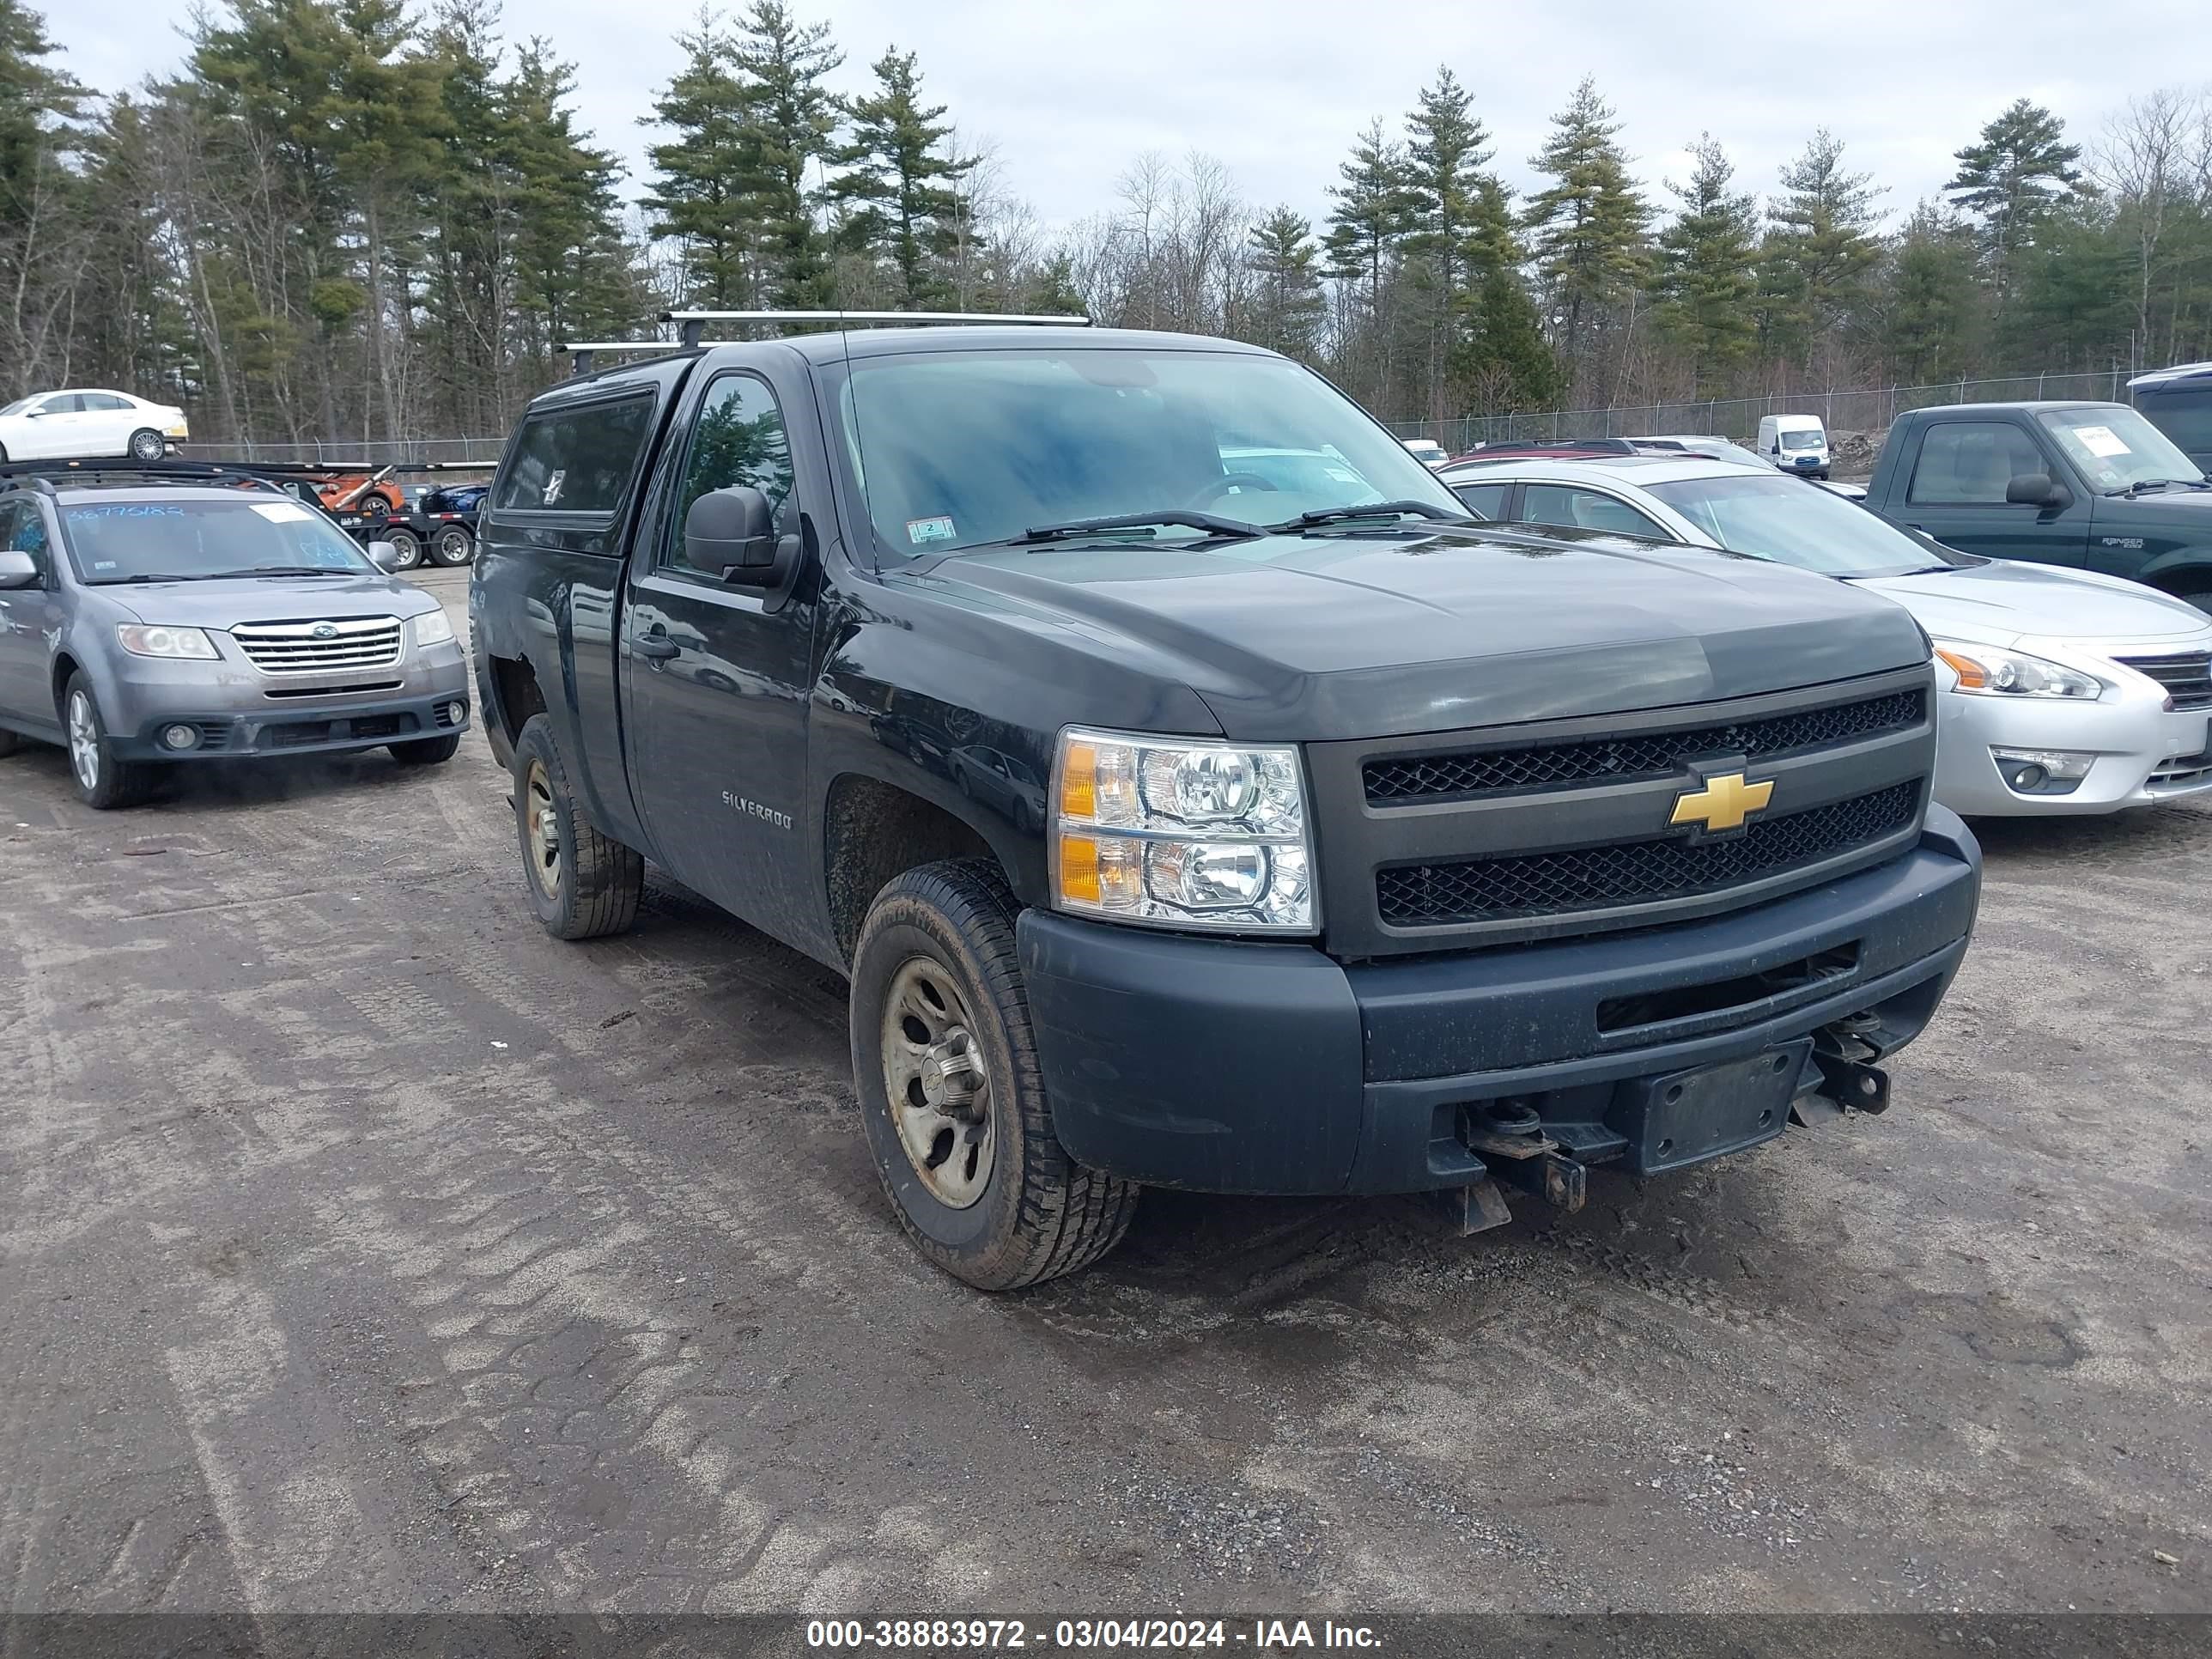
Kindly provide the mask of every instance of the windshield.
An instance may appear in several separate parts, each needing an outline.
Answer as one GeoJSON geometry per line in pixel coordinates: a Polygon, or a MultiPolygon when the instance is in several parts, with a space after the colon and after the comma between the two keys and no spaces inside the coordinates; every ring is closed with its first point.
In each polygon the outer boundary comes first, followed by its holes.
{"type": "Polygon", "coordinates": [[[1712,459],[1754,466],[1765,466],[1768,464],[1753,452],[1725,440],[1696,440],[1686,442],[1686,447],[1712,459]]]}
{"type": "Polygon", "coordinates": [[[2101,404],[2042,413],[2038,418],[2093,486],[2107,493],[2117,493],[2141,484],[2162,481],[2197,482],[2204,475],[2172,441],[2134,408],[2101,404]]]}
{"type": "MultiPolygon", "coordinates": [[[[854,361],[839,400],[844,443],[864,489],[878,543],[896,557],[921,556],[1021,538],[1028,529],[1176,508],[1251,524],[1282,523],[1307,513],[1389,501],[1422,501],[1454,517],[1466,516],[1458,501],[1402,444],[1316,375],[1281,359],[1241,354],[1113,349],[918,353],[854,361]]],[[[1118,532],[1148,541],[1204,538],[1203,527],[1163,526],[1118,532]]]]}
{"type": "Polygon", "coordinates": [[[1727,476],[1650,484],[1647,491],[1698,526],[1723,548],[1836,577],[1874,577],[1944,567],[1929,550],[1866,509],[1802,481],[1768,471],[1762,476],[1727,476]]]}
{"type": "Polygon", "coordinates": [[[2212,453],[2212,389],[2193,389],[2185,392],[2143,396],[2142,408],[2146,416],[2182,449],[2191,453],[2212,453]]]}
{"type": "Polygon", "coordinates": [[[71,504],[60,508],[63,535],[79,578],[88,586],[138,580],[187,580],[246,574],[263,569],[311,570],[356,574],[376,569],[351,541],[319,514],[295,501],[260,496],[236,500],[121,501],[71,504]]]}
{"type": "Polygon", "coordinates": [[[0,417],[21,415],[40,402],[45,394],[35,394],[15,400],[0,410],[0,417]]]}
{"type": "Polygon", "coordinates": [[[1825,434],[1816,430],[1797,429],[1784,429],[1778,434],[1779,447],[1785,451],[1800,451],[1814,449],[1822,446],[1825,434]]]}

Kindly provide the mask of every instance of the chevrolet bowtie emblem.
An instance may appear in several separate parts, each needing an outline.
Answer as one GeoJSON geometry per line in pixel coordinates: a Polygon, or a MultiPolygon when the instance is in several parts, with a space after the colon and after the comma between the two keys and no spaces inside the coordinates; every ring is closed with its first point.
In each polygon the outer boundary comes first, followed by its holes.
{"type": "Polygon", "coordinates": [[[1730,773],[1705,779],[1703,787],[1678,796],[1669,822],[1674,825],[1692,824],[1715,833],[1741,829],[1748,817],[1767,806],[1775,786],[1771,779],[1750,784],[1742,773],[1730,773]]]}

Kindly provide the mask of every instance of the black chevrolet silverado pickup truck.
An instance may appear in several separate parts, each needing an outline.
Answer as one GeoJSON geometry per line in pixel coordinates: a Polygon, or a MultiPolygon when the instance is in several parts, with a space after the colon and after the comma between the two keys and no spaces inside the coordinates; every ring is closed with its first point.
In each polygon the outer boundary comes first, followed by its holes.
{"type": "Polygon", "coordinates": [[[1902,608],[1775,562],[1585,532],[1505,530],[1478,522],[1382,428],[1317,376],[1269,352],[1217,340],[1074,328],[951,327],[835,332],[694,349],[561,385],[525,412],[483,509],[471,604],[485,729],[513,780],[526,892],[549,932],[581,939],[629,924],[646,861],[850,980],[850,1039],[864,1129],[898,1215],[926,1255],[973,1285],[1006,1289],[1085,1267],[1120,1238],[1142,1184],[1257,1194],[1445,1193],[1470,1231],[1506,1218],[1505,1187],[1575,1208],[1591,1164],[1668,1171],[1889,1098],[1880,1061],[1923,1030],[1960,963],[1977,910],[1980,854],[1961,823],[1928,798],[1935,736],[1928,643],[1902,608]]]}

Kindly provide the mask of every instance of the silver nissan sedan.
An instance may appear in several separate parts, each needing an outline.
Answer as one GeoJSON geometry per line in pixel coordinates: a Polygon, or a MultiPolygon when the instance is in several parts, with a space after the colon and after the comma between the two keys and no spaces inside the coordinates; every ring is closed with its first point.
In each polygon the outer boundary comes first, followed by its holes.
{"type": "Polygon", "coordinates": [[[2212,618],[2189,604],[2136,583],[2087,570],[1971,556],[1900,528],[1832,494],[1771,470],[1692,455],[1459,463],[1440,475],[1471,509],[1506,522],[1576,526],[1723,550],[1796,565],[1884,594],[1910,610],[1932,640],[1940,691],[1936,799],[1964,816],[2096,814],[2212,792],[2212,618]]]}
{"type": "Polygon", "coordinates": [[[79,795],[96,809],[128,805],[145,797],[170,765],[214,759],[297,755],[386,746],[402,764],[432,764],[451,758],[471,718],[465,653],[437,599],[391,575],[317,509],[254,479],[198,483],[113,471],[49,477],[19,466],[0,477],[0,756],[27,738],[65,744],[79,795]]]}

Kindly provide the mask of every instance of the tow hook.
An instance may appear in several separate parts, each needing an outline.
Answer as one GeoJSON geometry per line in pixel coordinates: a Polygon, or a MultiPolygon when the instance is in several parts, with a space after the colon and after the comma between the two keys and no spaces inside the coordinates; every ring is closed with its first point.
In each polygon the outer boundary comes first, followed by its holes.
{"type": "Polygon", "coordinates": [[[1817,1051],[1814,1056],[1825,1079],[1820,1093],[1844,1107],[1871,1115],[1884,1113],[1889,1104],[1890,1077],[1882,1068],[1817,1051]]]}

